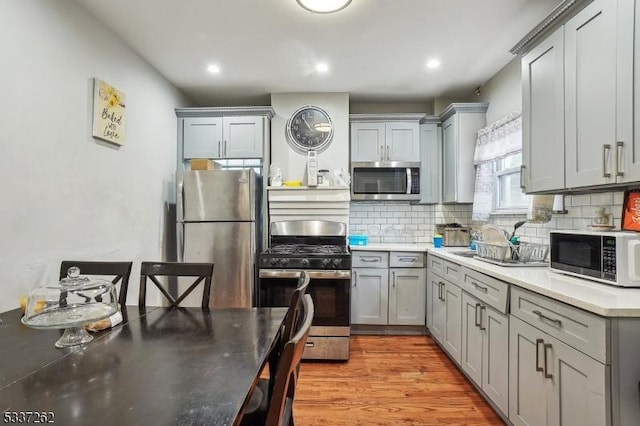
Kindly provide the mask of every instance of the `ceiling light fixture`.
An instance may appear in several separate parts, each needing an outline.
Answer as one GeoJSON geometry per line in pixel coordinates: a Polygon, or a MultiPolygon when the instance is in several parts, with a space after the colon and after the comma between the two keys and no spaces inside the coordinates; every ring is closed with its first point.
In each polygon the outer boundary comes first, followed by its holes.
{"type": "Polygon", "coordinates": [[[426,64],[427,68],[432,69],[438,68],[440,65],[440,61],[437,59],[429,59],[426,64]]]}
{"type": "Polygon", "coordinates": [[[213,74],[217,74],[220,73],[220,67],[216,65],[209,65],[207,69],[207,71],[213,74]]]}
{"type": "Polygon", "coordinates": [[[316,71],[319,73],[324,73],[328,72],[329,68],[327,64],[325,63],[318,63],[316,66],[316,71]]]}
{"type": "Polygon", "coordinates": [[[309,11],[316,13],[332,13],[340,10],[345,8],[350,4],[352,0],[296,0],[300,6],[309,11]]]}

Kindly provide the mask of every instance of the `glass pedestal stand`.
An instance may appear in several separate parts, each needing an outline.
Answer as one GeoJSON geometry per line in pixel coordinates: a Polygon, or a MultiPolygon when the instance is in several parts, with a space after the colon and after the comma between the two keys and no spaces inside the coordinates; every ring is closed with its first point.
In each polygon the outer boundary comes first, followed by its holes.
{"type": "Polygon", "coordinates": [[[55,343],[55,347],[62,348],[79,345],[86,344],[92,341],[93,337],[84,329],[84,326],[76,326],[74,327],[66,328],[62,336],[55,343]]]}

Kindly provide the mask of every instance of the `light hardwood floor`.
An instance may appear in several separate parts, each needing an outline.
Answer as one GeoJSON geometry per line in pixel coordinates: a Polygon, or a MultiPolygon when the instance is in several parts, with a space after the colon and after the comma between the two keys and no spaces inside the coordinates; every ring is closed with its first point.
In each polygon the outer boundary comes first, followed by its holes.
{"type": "Polygon", "coordinates": [[[499,417],[429,336],[351,336],[350,360],[346,363],[331,363],[303,362],[297,387],[294,405],[295,424],[299,426],[332,425],[504,425],[499,417]]]}

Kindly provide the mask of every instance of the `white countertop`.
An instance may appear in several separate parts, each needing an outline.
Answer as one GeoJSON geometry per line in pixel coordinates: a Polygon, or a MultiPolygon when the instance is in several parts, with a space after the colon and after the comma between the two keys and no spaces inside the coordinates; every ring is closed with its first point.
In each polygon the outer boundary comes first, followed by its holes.
{"type": "Polygon", "coordinates": [[[451,253],[467,250],[463,247],[451,247],[433,248],[432,244],[375,244],[364,246],[350,246],[351,250],[408,251],[424,251],[434,254],[458,264],[554,299],[599,315],[607,317],[640,317],[640,288],[622,288],[552,272],[548,267],[507,267],[491,264],[483,261],[456,255],[451,253]]]}

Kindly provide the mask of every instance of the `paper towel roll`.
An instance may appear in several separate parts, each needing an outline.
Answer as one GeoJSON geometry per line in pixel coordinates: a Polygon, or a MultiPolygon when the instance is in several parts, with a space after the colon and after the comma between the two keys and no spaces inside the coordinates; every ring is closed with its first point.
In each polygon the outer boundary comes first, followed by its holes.
{"type": "Polygon", "coordinates": [[[555,195],[534,195],[530,197],[527,215],[527,221],[531,223],[546,223],[550,221],[552,217],[552,215],[555,195]]]}

